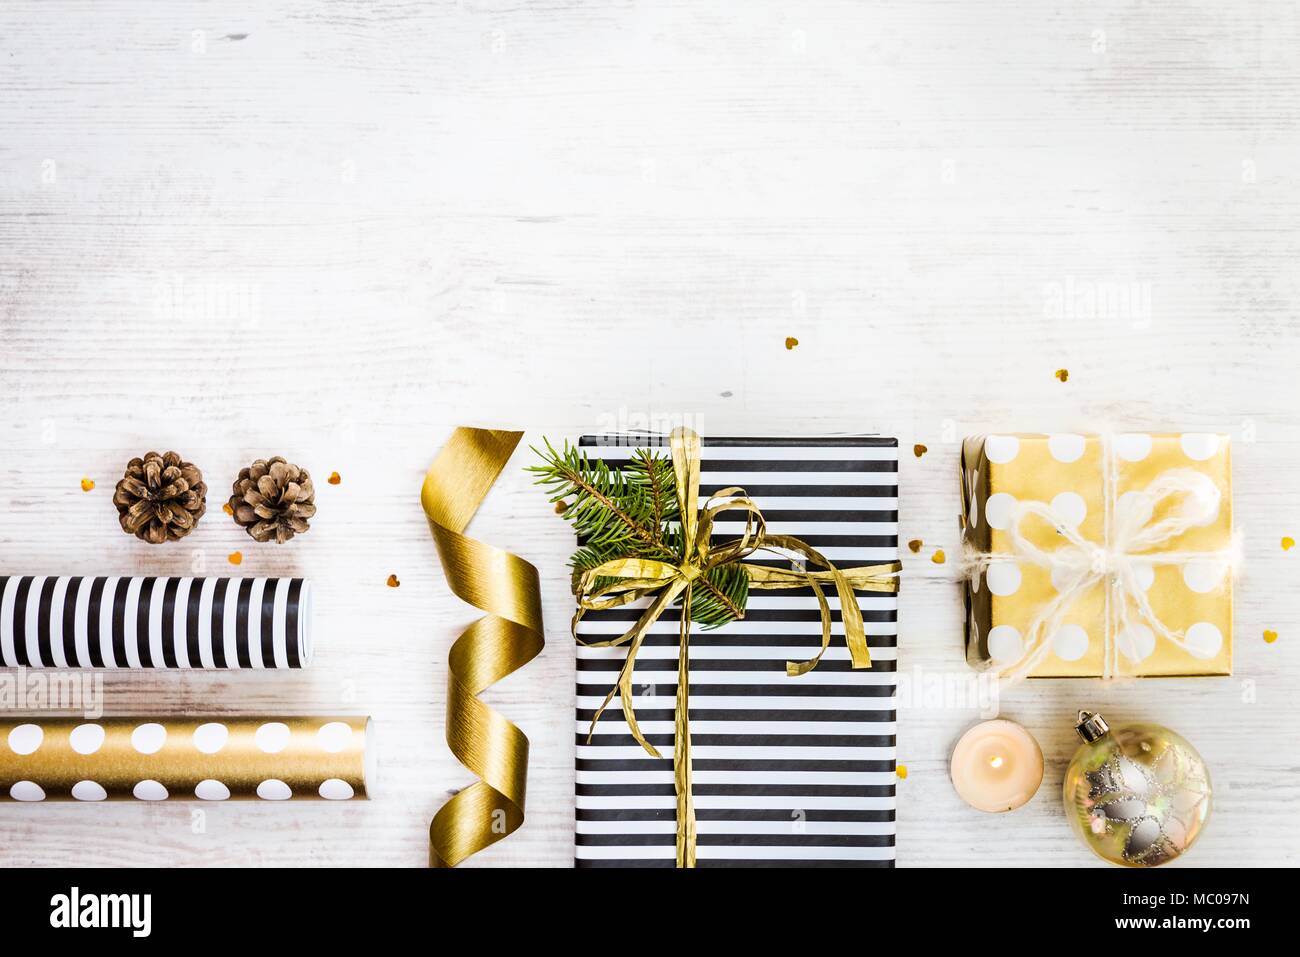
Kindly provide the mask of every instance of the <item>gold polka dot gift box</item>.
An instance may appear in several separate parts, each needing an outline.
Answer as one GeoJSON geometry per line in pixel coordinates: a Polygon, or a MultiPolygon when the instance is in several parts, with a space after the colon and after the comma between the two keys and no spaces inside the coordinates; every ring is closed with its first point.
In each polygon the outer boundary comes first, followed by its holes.
{"type": "Polygon", "coordinates": [[[37,716],[0,718],[0,800],[31,802],[54,800],[93,802],[116,799],[141,801],[257,799],[271,801],[306,799],[345,800],[367,797],[374,780],[374,748],[370,746],[370,718],[354,716],[222,716],[171,718],[120,717],[91,720],[37,716]]]}
{"type": "Polygon", "coordinates": [[[961,464],[967,660],[976,667],[993,669],[1009,678],[1228,675],[1232,669],[1232,574],[1234,552],[1229,437],[1198,433],[1138,433],[1107,435],[1017,433],[971,436],[963,441],[961,464]]]}

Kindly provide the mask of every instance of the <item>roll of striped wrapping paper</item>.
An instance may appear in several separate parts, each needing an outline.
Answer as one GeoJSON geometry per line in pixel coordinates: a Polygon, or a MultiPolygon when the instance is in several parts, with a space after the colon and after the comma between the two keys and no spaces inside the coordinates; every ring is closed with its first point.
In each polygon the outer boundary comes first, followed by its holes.
{"type": "Polygon", "coordinates": [[[271,801],[303,799],[345,800],[370,797],[375,777],[375,750],[371,742],[372,722],[365,716],[258,716],[118,717],[92,720],[38,716],[0,717],[0,798],[22,802],[132,800],[140,801],[257,799],[271,801]]]}
{"type": "MultiPolygon", "coordinates": [[[[852,670],[836,595],[827,596],[834,613],[832,644],[816,669],[798,678],[785,675],[786,661],[808,659],[820,648],[820,609],[815,594],[807,588],[750,592],[745,618],[710,631],[696,626],[690,636],[690,715],[699,867],[891,867],[895,856],[895,779],[897,595],[858,593],[872,661],[871,669],[852,670]]],[[[617,695],[586,740],[594,713],[616,681],[628,648],[577,646],[576,759],[576,862],[579,867],[672,867],[675,862],[675,802],[672,766],[680,609],[671,607],[651,628],[637,658],[633,680],[636,719],[663,759],[651,758],[631,736],[617,695]]],[[[727,486],[741,486],[762,510],[770,533],[799,537],[841,568],[896,561],[898,537],[898,440],[886,437],[726,438],[703,436],[699,501],[727,486]]],[[[662,436],[583,436],[582,451],[617,468],[626,465],[636,447],[667,451],[662,436]]],[[[625,607],[587,613],[578,627],[583,641],[609,640],[625,632],[641,614],[646,600],[625,607]]],[[[713,544],[734,540],[743,533],[744,516],[725,512],[714,527],[713,544]]],[[[764,552],[747,561],[789,566],[789,561],[764,552]]]]}
{"type": "Polygon", "coordinates": [[[83,577],[77,576],[0,576],[0,667],[137,669],[144,668],[205,669],[277,669],[305,667],[311,658],[312,586],[299,578],[83,577]]]}

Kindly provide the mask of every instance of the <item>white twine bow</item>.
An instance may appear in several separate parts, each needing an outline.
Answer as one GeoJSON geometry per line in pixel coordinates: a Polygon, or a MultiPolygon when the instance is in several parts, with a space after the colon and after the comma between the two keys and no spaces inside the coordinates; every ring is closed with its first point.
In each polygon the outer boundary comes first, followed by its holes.
{"type": "Polygon", "coordinates": [[[1101,544],[1085,539],[1047,504],[1039,501],[1020,501],[1010,512],[1008,528],[1012,549],[1011,554],[973,553],[966,558],[966,576],[976,578],[995,561],[1027,562],[1050,570],[1058,595],[1043,605],[1026,628],[1022,656],[1000,673],[1015,682],[1031,674],[1051,652],[1051,639],[1077,601],[1096,584],[1105,583],[1103,679],[1111,679],[1119,673],[1120,635],[1131,634],[1135,622],[1144,621],[1157,635],[1190,654],[1196,654],[1181,632],[1168,628],[1151,607],[1138,570],[1144,566],[1182,566],[1194,561],[1215,563],[1227,573],[1234,564],[1235,549],[1215,551],[1158,551],[1159,547],[1193,528],[1209,524],[1218,516],[1221,492],[1210,477],[1187,467],[1162,471],[1144,490],[1128,492],[1118,500],[1119,465],[1108,438],[1102,437],[1103,467],[1104,529],[1101,544]],[[1032,515],[1049,523],[1066,542],[1054,550],[1042,550],[1024,535],[1021,524],[1032,515]],[[1161,520],[1153,521],[1157,507],[1170,498],[1176,499],[1161,520]]]}

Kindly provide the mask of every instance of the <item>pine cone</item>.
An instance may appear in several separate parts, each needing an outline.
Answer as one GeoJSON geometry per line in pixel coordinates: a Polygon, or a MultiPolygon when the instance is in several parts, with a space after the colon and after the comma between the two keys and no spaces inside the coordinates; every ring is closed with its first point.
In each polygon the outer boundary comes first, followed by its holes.
{"type": "Polygon", "coordinates": [[[124,477],[117,484],[113,498],[123,530],[148,543],[157,544],[182,538],[188,534],[206,511],[205,500],[207,490],[200,470],[172,450],[163,455],[151,450],[141,458],[134,458],[128,463],[124,477]]]}
{"type": "Polygon", "coordinates": [[[308,472],[277,456],[267,460],[258,460],[248,467],[241,470],[233,487],[229,505],[235,519],[255,541],[285,543],[295,535],[309,531],[308,519],[315,515],[314,488],[308,472]]]}

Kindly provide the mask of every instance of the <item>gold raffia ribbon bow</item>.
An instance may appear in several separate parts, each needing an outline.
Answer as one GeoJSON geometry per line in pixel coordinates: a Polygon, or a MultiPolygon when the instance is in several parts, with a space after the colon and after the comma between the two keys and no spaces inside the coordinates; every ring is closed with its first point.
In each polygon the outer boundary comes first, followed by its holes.
{"type": "Polygon", "coordinates": [[[488,613],[470,625],[451,646],[448,662],[446,741],[456,758],[481,779],[453,796],[437,812],[430,825],[430,864],[436,867],[454,867],[469,856],[516,831],[524,819],[529,741],[519,728],[477,698],[478,693],[531,661],[544,647],[539,580],[536,568],[520,557],[462,534],[516,447],[523,433],[458,427],[428,470],[420,496],[448,584],[457,596],[488,613]]]}
{"type": "Polygon", "coordinates": [[[1162,547],[1190,529],[1211,523],[1219,513],[1221,492],[1210,477],[1189,468],[1173,468],[1160,473],[1143,490],[1128,492],[1120,502],[1118,464],[1109,436],[1101,438],[1105,513],[1103,540],[1100,544],[1086,539],[1041,501],[1021,501],[1012,509],[1007,526],[1013,550],[1008,554],[972,552],[965,557],[965,577],[975,580],[991,563],[1024,561],[1055,572],[1054,581],[1061,581],[1056,596],[1040,608],[1025,630],[1023,655],[1000,670],[1000,676],[1014,682],[1029,676],[1051,652],[1051,640],[1077,601],[1098,583],[1104,585],[1103,680],[1120,675],[1120,637],[1140,619],[1158,635],[1190,654],[1195,654],[1182,633],[1170,629],[1153,610],[1139,575],[1139,565],[1181,566],[1193,561],[1209,561],[1229,570],[1236,564],[1236,549],[1213,551],[1160,551],[1162,547]],[[1056,549],[1044,550],[1027,538],[1022,527],[1031,516],[1047,522],[1064,541],[1056,549]],[[1167,502],[1171,503],[1157,520],[1156,511],[1167,502]]]}
{"type": "Polygon", "coordinates": [[[833,621],[824,586],[832,583],[839,600],[846,641],[854,669],[870,668],[871,662],[856,590],[897,593],[899,561],[839,570],[828,559],[796,537],[767,534],[765,521],[757,505],[738,486],[721,489],[699,507],[701,443],[695,431],[679,427],[670,434],[670,445],[683,530],[684,555],[678,563],[632,558],[610,560],[581,574],[576,585],[578,607],[571,626],[576,642],[592,647],[630,646],[618,680],[595,713],[589,734],[617,692],[631,736],[654,758],[663,757],[640,731],[633,709],[633,678],[636,656],[650,628],[680,596],[681,610],[673,759],[677,809],[676,867],[696,866],[696,821],[691,790],[691,748],[689,720],[689,637],[692,593],[705,573],[720,566],[737,563],[746,572],[750,589],[812,588],[820,606],[822,631],[821,649],[807,662],[786,662],[787,677],[798,677],[814,669],[829,646],[833,621]],[[652,594],[653,600],[630,630],[609,641],[584,642],[577,628],[586,611],[616,608],[652,594]],[[726,511],[745,512],[745,530],[739,539],[714,547],[710,541],[717,516],[726,511]],[[818,571],[768,567],[744,561],[759,550],[785,557],[776,548],[797,554],[805,563],[820,567],[818,571]],[[599,579],[616,579],[597,587],[599,579]]]}

